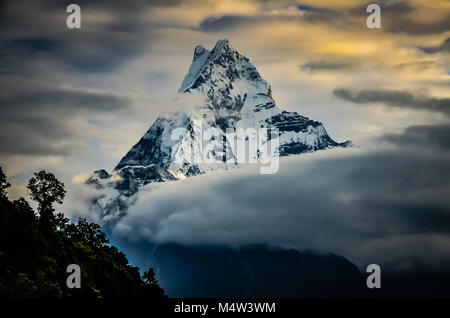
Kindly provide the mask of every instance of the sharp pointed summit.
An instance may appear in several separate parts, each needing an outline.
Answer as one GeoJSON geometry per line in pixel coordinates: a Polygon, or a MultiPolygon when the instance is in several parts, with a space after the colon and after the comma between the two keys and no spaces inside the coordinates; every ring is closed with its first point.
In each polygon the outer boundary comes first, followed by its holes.
{"type": "Polygon", "coordinates": [[[193,61],[190,67],[188,72],[184,78],[178,92],[181,93],[187,92],[191,89],[196,89],[199,85],[203,79],[207,77],[208,70],[208,66],[218,63],[222,56],[230,56],[234,52],[238,53],[231,48],[227,39],[223,39],[218,41],[212,51],[209,51],[202,46],[195,47],[194,52],[193,61]]]}

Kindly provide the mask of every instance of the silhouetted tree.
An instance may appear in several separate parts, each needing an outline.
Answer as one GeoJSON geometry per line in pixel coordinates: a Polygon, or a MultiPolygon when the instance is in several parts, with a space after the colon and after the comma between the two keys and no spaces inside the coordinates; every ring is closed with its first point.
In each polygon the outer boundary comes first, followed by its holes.
{"type": "Polygon", "coordinates": [[[143,276],[142,277],[144,282],[147,284],[152,286],[157,284],[157,281],[155,277],[155,273],[153,268],[150,268],[148,271],[144,272],[143,276]]]}
{"type": "Polygon", "coordinates": [[[55,227],[55,218],[53,204],[55,203],[62,204],[66,192],[64,188],[64,184],[57,179],[53,173],[48,173],[44,170],[34,174],[36,176],[30,179],[27,187],[30,191],[32,200],[36,201],[39,206],[38,210],[40,214],[40,223],[46,226],[55,227]]]}
{"type": "Polygon", "coordinates": [[[84,218],[80,218],[76,226],[77,232],[77,239],[83,242],[93,248],[100,248],[105,246],[110,242],[106,239],[106,235],[101,230],[99,225],[94,223],[90,223],[84,218]]]}
{"type": "Polygon", "coordinates": [[[142,274],[142,279],[149,289],[149,293],[153,296],[163,296],[165,295],[164,291],[159,285],[157,279],[156,281],[155,273],[153,268],[150,268],[148,271],[144,272],[143,276],[142,274]]]}
{"type": "Polygon", "coordinates": [[[0,166],[0,197],[6,197],[6,189],[10,187],[10,183],[7,182],[7,178],[5,174],[4,174],[2,169],[0,166]]]}

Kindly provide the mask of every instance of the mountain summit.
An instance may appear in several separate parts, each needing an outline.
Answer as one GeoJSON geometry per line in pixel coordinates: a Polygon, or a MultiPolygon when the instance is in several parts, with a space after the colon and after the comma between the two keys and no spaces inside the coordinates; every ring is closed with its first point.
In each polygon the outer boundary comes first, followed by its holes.
{"type": "MultiPolygon", "coordinates": [[[[248,59],[231,47],[229,41],[225,39],[217,42],[214,48],[210,51],[201,46],[195,48],[192,63],[178,91],[182,95],[197,94],[203,102],[196,106],[193,111],[177,113],[167,118],[158,117],[146,133],[125,155],[110,174],[104,170],[96,170],[85,182],[102,190],[102,195],[94,200],[92,208],[100,213],[106,221],[113,221],[124,214],[140,188],[149,183],[170,181],[205,173],[212,170],[226,170],[240,166],[237,156],[229,142],[230,131],[241,129],[262,129],[272,130],[276,128],[278,132],[278,145],[276,152],[281,156],[293,155],[325,149],[350,146],[351,142],[338,143],[332,140],[321,123],[295,113],[281,110],[276,106],[271,94],[271,88],[248,59]],[[210,144],[205,157],[216,159],[211,161],[195,162],[186,159],[186,154],[205,156],[203,149],[204,131],[209,131],[208,141],[210,144]]],[[[258,157],[262,149],[257,148],[258,157]]]]}

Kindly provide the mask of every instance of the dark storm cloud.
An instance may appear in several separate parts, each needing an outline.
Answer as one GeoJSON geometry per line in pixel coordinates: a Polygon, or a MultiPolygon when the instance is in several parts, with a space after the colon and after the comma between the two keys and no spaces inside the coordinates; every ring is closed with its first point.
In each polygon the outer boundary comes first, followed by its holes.
{"type": "Polygon", "coordinates": [[[92,73],[113,71],[123,63],[130,60],[141,53],[143,49],[143,45],[141,39],[136,35],[102,31],[87,30],[80,33],[72,33],[62,34],[52,37],[34,37],[15,38],[1,42],[0,43],[3,53],[0,57],[0,72],[5,73],[10,73],[21,72],[31,65],[41,62],[57,63],[59,67],[70,68],[75,71],[87,73],[92,73]]]}
{"type": "Polygon", "coordinates": [[[138,22],[125,20],[117,19],[116,21],[104,25],[104,29],[108,31],[119,32],[134,33],[138,33],[144,30],[145,28],[145,24],[138,22]]]}
{"type": "Polygon", "coordinates": [[[337,89],[332,92],[335,96],[347,101],[358,104],[377,103],[382,103],[388,106],[421,110],[426,110],[434,112],[440,112],[450,117],[450,98],[438,98],[421,95],[415,95],[407,91],[385,90],[367,90],[353,91],[349,89],[337,89]]]}
{"type": "Polygon", "coordinates": [[[139,24],[143,21],[140,13],[147,4],[140,2],[126,4],[122,1],[106,2],[85,1],[75,2],[81,5],[82,13],[82,28],[78,30],[69,30],[66,26],[66,7],[71,1],[2,1],[0,29],[0,154],[6,158],[11,155],[38,156],[58,155],[64,156],[74,152],[87,142],[85,122],[114,114],[121,114],[129,109],[129,101],[119,96],[82,89],[66,89],[73,80],[79,88],[83,80],[83,76],[90,76],[94,73],[105,73],[113,71],[144,52],[146,47],[151,41],[150,36],[145,43],[140,37],[139,28],[127,23],[139,24]],[[88,15],[95,16],[96,13],[113,17],[120,16],[115,26],[84,19],[88,15]]]}
{"type": "Polygon", "coordinates": [[[386,21],[384,28],[386,32],[397,33],[403,33],[415,35],[437,34],[445,32],[450,31],[450,14],[445,17],[434,22],[422,22],[418,21],[414,18],[410,17],[398,17],[387,20],[386,21]]]}
{"type": "Polygon", "coordinates": [[[311,23],[320,22],[325,22],[335,18],[339,15],[338,11],[329,9],[327,8],[312,6],[302,5],[297,5],[297,7],[299,11],[303,12],[303,14],[302,19],[303,19],[307,22],[311,23]]]}
{"type": "MultiPolygon", "coordinates": [[[[385,32],[396,33],[402,33],[414,35],[420,35],[440,33],[450,30],[450,14],[441,19],[436,19],[432,22],[422,22],[412,15],[420,9],[413,4],[405,1],[382,1],[376,2],[380,5],[381,11],[381,23],[385,32]]],[[[367,4],[359,6],[349,10],[349,15],[355,18],[365,18],[369,15],[366,11],[368,3],[367,4]]]]}
{"type": "Polygon", "coordinates": [[[5,10],[2,14],[5,18],[1,23],[0,33],[1,37],[0,44],[0,72],[9,74],[18,73],[25,73],[28,67],[45,63],[55,63],[57,67],[66,67],[78,72],[89,73],[107,72],[115,70],[124,63],[145,52],[151,41],[151,36],[147,34],[145,43],[139,34],[145,27],[146,23],[143,14],[149,5],[142,1],[137,1],[130,3],[122,1],[106,2],[84,1],[76,3],[82,7],[82,27],[78,30],[71,30],[66,27],[67,14],[65,9],[67,4],[60,1],[28,2],[10,2],[5,5],[5,10]],[[99,22],[83,19],[87,15],[95,15],[96,13],[111,16],[111,21],[99,22]]]}
{"type": "Polygon", "coordinates": [[[450,151],[450,124],[442,124],[440,125],[420,125],[408,127],[403,133],[397,134],[387,134],[380,138],[380,140],[402,147],[410,146],[418,148],[422,147],[425,148],[432,148],[444,151],[450,151]]]}
{"type": "Polygon", "coordinates": [[[80,90],[57,89],[35,84],[29,81],[6,77],[0,79],[3,90],[0,94],[0,153],[12,155],[63,155],[68,153],[79,140],[78,139],[81,133],[76,126],[76,120],[112,112],[119,113],[128,109],[128,100],[116,96],[80,90]]]}
{"type": "Polygon", "coordinates": [[[433,47],[420,47],[419,49],[426,53],[432,54],[435,53],[443,52],[444,53],[450,53],[450,38],[447,38],[441,45],[433,47]]]}
{"type": "Polygon", "coordinates": [[[238,15],[225,15],[218,17],[209,17],[200,22],[198,29],[207,32],[213,32],[225,30],[231,28],[240,26],[241,24],[248,23],[257,22],[258,19],[246,16],[238,15]]]}
{"type": "MultiPolygon", "coordinates": [[[[67,15],[65,10],[68,5],[74,3],[78,4],[81,8],[81,10],[87,12],[100,11],[120,14],[139,13],[146,9],[156,7],[165,7],[178,6],[187,0],[153,0],[149,1],[143,0],[117,0],[113,1],[109,0],[80,0],[76,1],[66,0],[43,0],[38,3],[33,0],[22,0],[19,2],[12,0],[3,0],[0,4],[3,13],[7,13],[7,10],[16,11],[20,9],[24,11],[38,11],[41,13],[52,13],[52,11],[62,11],[63,15],[67,15]]],[[[192,2],[202,2],[202,0],[195,0],[192,2]]]]}
{"type": "Polygon", "coordinates": [[[110,34],[107,32],[99,31],[101,32],[87,32],[81,36],[70,39],[65,45],[63,52],[57,53],[57,57],[61,57],[61,63],[65,63],[82,72],[105,72],[114,70],[123,63],[129,61],[143,52],[143,41],[136,35],[117,33],[110,34]]]}
{"type": "MultiPolygon", "coordinates": [[[[424,22],[419,20],[415,14],[422,8],[406,1],[396,1],[386,0],[376,2],[380,5],[381,11],[381,22],[384,32],[395,33],[401,33],[413,35],[439,34],[450,30],[450,13],[442,18],[436,18],[431,22],[424,22]]],[[[365,21],[368,16],[367,9],[369,2],[363,5],[359,5],[353,8],[340,10],[328,15],[321,21],[325,23],[337,25],[338,22],[341,27],[352,27],[365,28],[365,21]],[[346,25],[342,23],[342,19],[346,21],[346,25]]]]}
{"type": "Polygon", "coordinates": [[[415,8],[412,5],[412,4],[406,1],[399,1],[385,0],[380,2],[381,7],[384,12],[383,13],[389,14],[393,16],[395,15],[409,13],[413,12],[415,8]]]}
{"type": "Polygon", "coordinates": [[[355,68],[357,66],[353,63],[347,62],[340,62],[320,61],[310,61],[300,65],[300,69],[303,71],[317,72],[324,71],[331,71],[350,70],[355,68]]]}
{"type": "Polygon", "coordinates": [[[19,38],[11,40],[9,43],[6,43],[6,49],[15,49],[24,51],[43,52],[53,52],[57,50],[61,45],[60,41],[54,39],[37,37],[39,38],[19,38]]]}
{"type": "Polygon", "coordinates": [[[239,27],[246,24],[260,24],[278,22],[300,21],[304,21],[309,23],[324,22],[338,16],[338,12],[329,9],[318,7],[300,5],[295,7],[297,8],[299,15],[293,15],[287,12],[286,13],[272,14],[267,14],[263,12],[259,14],[250,16],[246,15],[233,15],[211,16],[206,18],[199,23],[198,30],[208,32],[214,32],[226,30],[233,28],[239,27]]]}
{"type": "Polygon", "coordinates": [[[439,65],[434,61],[428,61],[424,60],[426,61],[413,61],[399,64],[395,66],[394,67],[399,70],[407,69],[411,69],[420,72],[439,65]]]}
{"type": "Polygon", "coordinates": [[[115,96],[74,90],[50,89],[43,89],[34,91],[22,91],[16,94],[9,92],[4,96],[0,93],[0,104],[2,109],[2,115],[9,116],[8,112],[3,112],[9,107],[15,115],[19,115],[23,112],[28,112],[33,109],[37,109],[40,111],[44,108],[56,112],[60,112],[64,114],[70,114],[71,112],[90,111],[116,111],[122,108],[126,105],[125,101],[115,96]]]}
{"type": "MultiPolygon", "coordinates": [[[[394,16],[410,13],[414,12],[415,8],[409,3],[405,1],[391,1],[378,1],[377,4],[381,7],[382,18],[385,16],[390,18],[394,16]]],[[[369,3],[362,5],[353,8],[348,11],[355,16],[367,16],[368,14],[366,10],[369,3]]]]}
{"type": "Polygon", "coordinates": [[[322,8],[308,5],[297,5],[298,10],[302,11],[311,12],[327,12],[330,10],[322,8]]]}
{"type": "MultiPolygon", "coordinates": [[[[181,4],[187,0],[152,0],[148,1],[144,0],[117,0],[113,1],[107,0],[80,0],[75,2],[82,7],[93,7],[106,10],[115,10],[119,11],[136,10],[136,11],[141,10],[144,8],[153,7],[164,7],[177,6],[181,4]]],[[[65,6],[71,3],[75,3],[71,0],[65,0],[65,6]]],[[[62,1],[55,0],[57,2],[53,1],[55,5],[56,5],[62,1]]],[[[196,2],[201,2],[199,1],[193,1],[196,2]]]]}

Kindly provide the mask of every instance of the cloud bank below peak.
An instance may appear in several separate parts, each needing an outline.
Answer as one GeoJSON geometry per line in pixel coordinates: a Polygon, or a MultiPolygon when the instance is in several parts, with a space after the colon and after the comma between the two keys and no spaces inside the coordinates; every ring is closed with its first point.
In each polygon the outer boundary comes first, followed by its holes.
{"type": "Polygon", "coordinates": [[[450,263],[450,201],[445,193],[450,193],[450,155],[445,134],[433,134],[431,125],[428,129],[407,129],[404,133],[381,140],[391,147],[377,146],[377,150],[348,149],[327,151],[296,157],[283,158],[279,173],[274,175],[259,175],[255,169],[208,174],[170,183],[150,186],[139,195],[136,203],[111,232],[115,240],[148,241],[156,243],[175,242],[186,244],[218,244],[236,246],[265,243],[271,245],[336,253],[345,257],[359,266],[376,263],[391,271],[435,270],[448,271],[450,263]],[[444,147],[428,147],[426,140],[431,138],[446,139],[438,142],[444,147]],[[416,145],[410,146],[413,138],[423,140],[416,145]]]}

